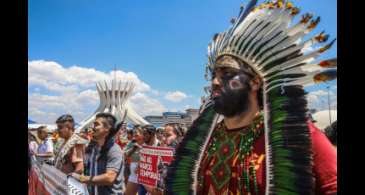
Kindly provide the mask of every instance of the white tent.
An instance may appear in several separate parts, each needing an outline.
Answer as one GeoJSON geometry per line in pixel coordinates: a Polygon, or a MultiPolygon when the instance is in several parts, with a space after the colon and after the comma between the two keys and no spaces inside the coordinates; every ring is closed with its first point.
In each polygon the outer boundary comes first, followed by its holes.
{"type": "Polygon", "coordinates": [[[319,111],[313,114],[312,115],[313,119],[316,121],[315,124],[317,127],[323,131],[329,125],[337,120],[337,110],[331,110],[329,113],[329,110],[322,110],[324,111],[319,111]],[[331,121],[330,118],[330,114],[331,116],[331,121]]]}
{"type": "Polygon", "coordinates": [[[28,129],[38,128],[38,127],[42,126],[46,126],[49,131],[52,132],[56,130],[57,128],[58,127],[54,124],[40,124],[36,123],[38,124],[28,124],[28,129]]]}

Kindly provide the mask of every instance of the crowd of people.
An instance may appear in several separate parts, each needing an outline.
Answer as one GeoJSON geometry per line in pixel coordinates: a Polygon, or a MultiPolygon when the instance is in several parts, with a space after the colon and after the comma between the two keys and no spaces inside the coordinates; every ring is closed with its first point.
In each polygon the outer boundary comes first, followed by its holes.
{"type": "Polygon", "coordinates": [[[59,117],[56,121],[57,127],[56,131],[52,132],[45,126],[41,126],[37,128],[36,133],[30,131],[28,136],[29,152],[29,156],[33,155],[39,162],[48,164],[54,166],[65,174],[70,175],[88,186],[88,191],[92,194],[124,194],[128,195],[143,194],[162,194],[164,183],[163,173],[166,173],[166,165],[159,165],[159,171],[162,176],[156,187],[139,184],[137,180],[138,176],[138,167],[140,159],[139,153],[144,145],[176,148],[188,129],[183,124],[171,123],[157,128],[152,125],[136,125],[132,128],[128,128],[126,122],[120,122],[118,125],[116,119],[112,114],[106,113],[99,113],[91,126],[75,134],[75,123],[73,117],[67,114],[59,117]]]}

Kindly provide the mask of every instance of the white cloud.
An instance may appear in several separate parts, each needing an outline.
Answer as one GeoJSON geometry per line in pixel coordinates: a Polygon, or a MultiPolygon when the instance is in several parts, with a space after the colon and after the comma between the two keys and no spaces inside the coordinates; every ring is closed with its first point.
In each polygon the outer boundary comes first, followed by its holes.
{"type": "MultiPolygon", "coordinates": [[[[34,93],[30,94],[28,98],[29,107],[28,114],[34,120],[41,123],[54,123],[58,116],[67,113],[73,115],[76,121],[81,121],[87,117],[95,111],[99,103],[99,98],[96,91],[89,90],[85,90],[78,94],[66,94],[58,96],[42,95],[43,94],[34,93]]],[[[137,93],[129,99],[129,102],[135,111],[142,116],[151,115],[159,115],[166,110],[165,106],[161,102],[146,95],[142,93],[137,93]]]]}
{"type": "Polygon", "coordinates": [[[109,81],[115,76],[120,79],[126,81],[132,81],[136,84],[135,91],[138,92],[150,91],[150,86],[139,79],[135,73],[131,72],[124,72],[120,70],[107,73],[97,70],[93,68],[87,68],[78,66],[74,66],[66,68],[56,62],[51,61],[37,60],[32,61],[28,61],[28,82],[30,86],[40,86],[44,87],[48,90],[51,91],[64,93],[77,91],[81,88],[94,87],[96,82],[104,80],[109,81]]]}
{"type": "Polygon", "coordinates": [[[143,116],[150,115],[161,115],[162,112],[166,111],[166,109],[164,105],[157,100],[150,97],[143,93],[137,93],[130,98],[130,103],[132,107],[136,110],[136,112],[143,116]]]}
{"type": "Polygon", "coordinates": [[[57,113],[53,112],[45,112],[38,109],[32,108],[28,110],[28,115],[31,116],[31,119],[38,122],[38,123],[42,123],[53,124],[59,115],[57,113]]]}
{"type": "Polygon", "coordinates": [[[180,91],[176,91],[172,92],[167,92],[166,96],[165,94],[165,99],[166,99],[173,102],[179,102],[184,99],[188,97],[186,94],[180,91]]]}
{"type": "Polygon", "coordinates": [[[311,46],[303,49],[302,48],[302,52],[305,53],[313,52],[314,51],[320,49],[320,46],[314,46],[316,47],[311,46]]]}
{"type": "Polygon", "coordinates": [[[308,94],[307,97],[308,102],[310,103],[319,101],[319,100],[318,96],[312,94],[308,94]]]}
{"type": "Polygon", "coordinates": [[[168,111],[172,112],[178,112],[178,109],[177,108],[173,108],[168,111]]]}
{"type": "MultiPolygon", "coordinates": [[[[318,90],[316,91],[315,91],[308,93],[307,97],[308,103],[308,107],[312,109],[316,109],[318,111],[324,110],[328,109],[328,92],[325,90],[318,90]]],[[[331,109],[337,109],[337,94],[332,91],[330,91],[330,105],[331,109]]]]}
{"type": "Polygon", "coordinates": [[[88,89],[88,90],[83,91],[76,96],[75,101],[75,102],[79,104],[90,105],[97,105],[95,104],[99,103],[99,94],[98,96],[97,91],[88,89]]]}
{"type": "Polygon", "coordinates": [[[323,96],[328,94],[328,92],[324,90],[316,90],[318,91],[314,91],[310,93],[310,94],[318,96],[323,96]]]}
{"type": "Polygon", "coordinates": [[[200,105],[202,104],[202,97],[198,97],[200,98],[197,98],[197,104],[200,105]]]}
{"type": "Polygon", "coordinates": [[[159,94],[161,93],[157,90],[152,89],[151,91],[150,89],[151,94],[157,96],[161,95],[159,94]]]}
{"type": "Polygon", "coordinates": [[[38,122],[47,123],[54,123],[58,116],[63,114],[68,113],[73,115],[76,121],[80,121],[92,113],[97,106],[99,101],[97,96],[96,91],[86,90],[79,93],[65,93],[61,95],[48,95],[37,93],[33,93],[29,94],[28,99],[28,105],[29,109],[28,114],[32,119],[38,122]]]}
{"type": "Polygon", "coordinates": [[[189,105],[185,105],[184,108],[185,110],[191,108],[193,108],[189,105]]]}
{"type": "Polygon", "coordinates": [[[149,85],[140,80],[136,74],[132,72],[124,72],[120,70],[107,73],[90,68],[75,66],[67,68],[53,61],[36,60],[34,61],[28,61],[28,76],[29,86],[35,86],[34,91],[30,90],[28,96],[28,117],[40,123],[54,123],[58,116],[67,113],[72,114],[77,122],[86,118],[95,111],[99,104],[99,97],[95,88],[96,82],[104,80],[111,80],[115,76],[126,81],[133,81],[135,84],[135,94],[130,98],[130,102],[136,112],[142,116],[154,114],[160,114],[166,109],[162,103],[157,100],[150,97],[142,92],[148,92],[158,95],[158,91],[151,89],[149,85]]]}

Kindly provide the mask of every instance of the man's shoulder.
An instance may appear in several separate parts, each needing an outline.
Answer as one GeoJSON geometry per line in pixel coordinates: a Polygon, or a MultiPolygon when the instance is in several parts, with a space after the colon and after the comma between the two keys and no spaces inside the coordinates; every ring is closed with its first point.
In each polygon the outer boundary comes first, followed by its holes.
{"type": "Polygon", "coordinates": [[[44,142],[45,145],[49,146],[53,146],[53,142],[50,138],[46,138],[46,140],[44,142]]]}
{"type": "Polygon", "coordinates": [[[123,151],[118,144],[114,143],[113,144],[109,150],[108,154],[113,155],[123,156],[124,151],[123,153],[123,151]]]}
{"type": "Polygon", "coordinates": [[[112,148],[111,146],[111,150],[115,150],[122,151],[122,150],[118,145],[117,143],[113,143],[112,148]]]}
{"type": "Polygon", "coordinates": [[[325,136],[324,132],[316,126],[313,122],[309,121],[307,123],[312,139],[315,136],[325,136]]]}
{"type": "Polygon", "coordinates": [[[316,148],[328,147],[334,150],[334,148],[333,146],[327,137],[324,132],[323,132],[317,127],[316,127],[314,123],[310,122],[308,122],[308,126],[310,133],[312,141],[312,144],[315,149],[316,148]]]}
{"type": "Polygon", "coordinates": [[[45,138],[44,142],[47,143],[52,141],[51,138],[47,137],[48,138],[45,138]]]}

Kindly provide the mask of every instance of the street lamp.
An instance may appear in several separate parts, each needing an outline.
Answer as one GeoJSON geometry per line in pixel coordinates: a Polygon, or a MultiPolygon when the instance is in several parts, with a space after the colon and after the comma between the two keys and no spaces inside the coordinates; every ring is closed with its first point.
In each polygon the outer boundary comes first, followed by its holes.
{"type": "Polygon", "coordinates": [[[328,92],[328,101],[329,115],[330,127],[332,123],[331,120],[331,114],[330,99],[330,85],[327,86],[328,92]]]}

